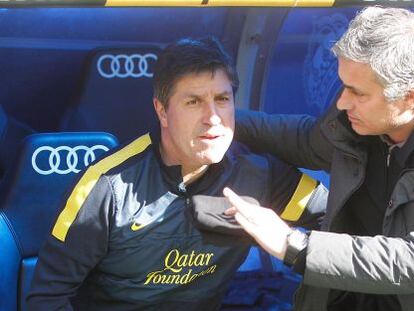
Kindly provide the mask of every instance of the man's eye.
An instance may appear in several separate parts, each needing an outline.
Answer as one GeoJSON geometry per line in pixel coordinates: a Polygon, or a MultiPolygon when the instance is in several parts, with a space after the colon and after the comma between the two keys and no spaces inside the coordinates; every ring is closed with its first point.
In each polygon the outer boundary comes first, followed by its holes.
{"type": "Polygon", "coordinates": [[[198,103],[196,99],[192,99],[194,100],[187,101],[186,104],[187,105],[196,105],[198,103]]]}
{"type": "Polygon", "coordinates": [[[217,101],[224,102],[228,102],[230,100],[229,97],[221,97],[217,99],[219,100],[217,101]]]}
{"type": "Polygon", "coordinates": [[[357,96],[360,97],[364,95],[364,94],[361,93],[357,91],[353,90],[352,93],[357,96]]]}

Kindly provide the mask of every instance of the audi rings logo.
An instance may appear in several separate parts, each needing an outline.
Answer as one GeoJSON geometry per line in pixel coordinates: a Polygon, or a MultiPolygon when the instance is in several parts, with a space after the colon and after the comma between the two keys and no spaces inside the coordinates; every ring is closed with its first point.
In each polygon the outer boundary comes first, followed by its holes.
{"type": "Polygon", "coordinates": [[[48,146],[41,146],[35,150],[32,156],[32,168],[38,173],[42,175],[49,175],[53,173],[64,175],[64,174],[75,173],[79,173],[78,163],[82,161],[81,157],[83,157],[83,163],[85,167],[87,166],[96,159],[95,151],[100,150],[105,152],[109,150],[109,148],[103,145],[97,145],[90,147],[81,145],[76,147],[62,146],[56,147],[56,148],[48,146]],[[41,160],[43,160],[47,159],[41,163],[49,163],[45,165],[40,165],[41,160]]]}
{"type": "Polygon", "coordinates": [[[126,77],[138,78],[143,77],[152,78],[153,74],[150,70],[150,63],[157,60],[157,56],[152,53],[148,53],[143,55],[137,54],[128,55],[124,54],[115,55],[107,54],[100,56],[97,62],[97,69],[100,75],[105,78],[128,78],[126,77]]]}

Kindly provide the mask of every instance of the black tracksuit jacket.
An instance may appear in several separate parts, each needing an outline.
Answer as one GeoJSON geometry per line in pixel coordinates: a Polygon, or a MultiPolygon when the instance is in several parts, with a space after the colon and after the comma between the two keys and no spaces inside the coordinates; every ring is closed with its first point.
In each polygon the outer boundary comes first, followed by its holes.
{"type": "Polygon", "coordinates": [[[294,168],[270,157],[241,152],[228,152],[222,162],[210,166],[205,174],[185,189],[182,182],[181,169],[178,165],[168,167],[163,164],[159,155],[157,139],[147,134],[113,152],[87,169],[69,195],[50,236],[40,254],[28,302],[29,310],[112,310],[217,310],[227,285],[248,253],[251,239],[198,230],[191,215],[191,197],[196,194],[222,196],[223,187],[228,186],[240,194],[254,197],[262,204],[270,207],[298,224],[314,224],[325,204],[326,190],[294,168]],[[303,195],[307,195],[304,211],[295,202],[303,195]],[[73,298],[82,297],[82,303],[77,308],[73,298]]]}

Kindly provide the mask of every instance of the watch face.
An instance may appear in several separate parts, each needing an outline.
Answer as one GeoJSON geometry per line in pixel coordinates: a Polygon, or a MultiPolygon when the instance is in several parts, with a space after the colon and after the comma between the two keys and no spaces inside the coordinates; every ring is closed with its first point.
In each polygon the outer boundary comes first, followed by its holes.
{"type": "Polygon", "coordinates": [[[287,242],[287,247],[285,255],[284,262],[289,265],[293,265],[296,260],[298,254],[307,247],[308,243],[308,238],[307,234],[304,233],[296,229],[288,235],[287,242]]]}
{"type": "Polygon", "coordinates": [[[295,231],[291,233],[288,238],[288,248],[290,248],[294,249],[298,252],[299,252],[305,248],[307,246],[308,242],[308,236],[304,233],[298,230],[293,230],[295,231]]]}
{"type": "Polygon", "coordinates": [[[304,233],[298,230],[295,230],[289,237],[289,244],[292,244],[295,248],[299,248],[301,250],[307,246],[308,240],[308,236],[304,233]]]}

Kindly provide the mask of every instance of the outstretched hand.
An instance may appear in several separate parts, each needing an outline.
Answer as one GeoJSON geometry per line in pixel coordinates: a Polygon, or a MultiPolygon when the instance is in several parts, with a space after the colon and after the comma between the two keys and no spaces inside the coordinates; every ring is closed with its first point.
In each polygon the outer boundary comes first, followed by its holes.
{"type": "Polygon", "coordinates": [[[252,204],[248,203],[230,189],[226,187],[223,191],[224,196],[228,199],[232,206],[225,213],[228,215],[234,215],[236,219],[243,228],[268,252],[272,255],[282,260],[285,255],[287,243],[287,236],[292,230],[273,210],[252,204]]]}

